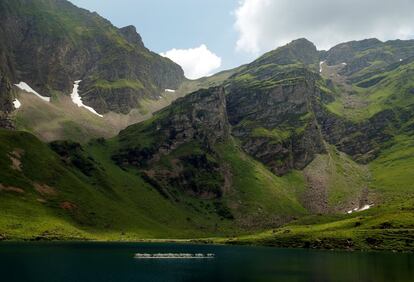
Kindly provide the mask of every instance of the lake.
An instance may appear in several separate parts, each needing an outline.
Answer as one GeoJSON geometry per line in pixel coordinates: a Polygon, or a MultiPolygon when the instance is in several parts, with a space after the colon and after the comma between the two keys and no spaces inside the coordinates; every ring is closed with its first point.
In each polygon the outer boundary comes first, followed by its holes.
{"type": "Polygon", "coordinates": [[[9,282],[22,281],[28,282],[32,281],[47,282],[51,281],[68,282],[99,281],[202,281],[308,281],[314,282],[335,281],[362,281],[366,282],[397,281],[409,282],[414,280],[414,255],[373,252],[343,252],[239,246],[223,246],[161,243],[1,243],[0,248],[0,280],[9,282]],[[214,253],[217,257],[210,259],[134,259],[134,253],[214,253]]]}

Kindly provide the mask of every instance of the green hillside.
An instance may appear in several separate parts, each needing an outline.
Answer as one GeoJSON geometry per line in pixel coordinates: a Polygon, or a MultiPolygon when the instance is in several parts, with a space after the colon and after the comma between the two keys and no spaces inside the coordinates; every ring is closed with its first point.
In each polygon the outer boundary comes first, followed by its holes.
{"type": "Polygon", "coordinates": [[[293,193],[303,185],[300,175],[278,178],[261,165],[244,154],[232,143],[219,145],[217,150],[226,152],[221,161],[228,163],[230,172],[235,176],[240,176],[223,198],[224,206],[215,199],[197,199],[187,195],[181,195],[179,201],[170,201],[140,177],[135,169],[122,169],[112,161],[110,153],[117,148],[117,140],[101,141],[94,141],[83,148],[75,143],[65,142],[52,143],[52,148],[63,155],[59,156],[49,147],[27,133],[1,130],[1,154],[3,155],[1,165],[1,208],[3,212],[0,222],[0,233],[3,239],[78,239],[117,240],[196,238],[237,234],[262,229],[267,225],[274,225],[273,220],[280,220],[278,216],[297,216],[307,213],[295,198],[293,193]],[[227,205],[236,219],[228,216],[227,205]],[[264,217],[269,220],[256,222],[264,217]],[[270,217],[278,215],[276,219],[270,217]]]}

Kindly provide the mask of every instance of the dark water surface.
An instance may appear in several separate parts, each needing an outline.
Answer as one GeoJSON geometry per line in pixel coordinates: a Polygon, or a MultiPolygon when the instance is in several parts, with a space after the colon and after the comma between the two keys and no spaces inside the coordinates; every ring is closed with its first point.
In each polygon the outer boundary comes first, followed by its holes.
{"type": "Polygon", "coordinates": [[[316,251],[306,250],[268,248],[260,247],[220,246],[179,244],[135,243],[66,243],[12,244],[0,244],[0,281],[37,281],[42,282],[57,281],[61,282],[112,281],[116,282],[131,281],[282,281],[311,281],[315,282],[334,281],[362,281],[366,282],[397,281],[409,282],[414,281],[414,255],[408,254],[316,251]],[[215,253],[217,258],[194,260],[165,259],[139,260],[132,258],[136,252],[147,253],[169,253],[173,252],[194,253],[215,253]]]}

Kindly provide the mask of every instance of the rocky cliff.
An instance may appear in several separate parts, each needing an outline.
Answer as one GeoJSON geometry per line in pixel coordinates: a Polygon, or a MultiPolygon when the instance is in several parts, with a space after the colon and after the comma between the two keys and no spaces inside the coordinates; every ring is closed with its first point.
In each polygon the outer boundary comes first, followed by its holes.
{"type": "Polygon", "coordinates": [[[193,193],[205,197],[219,197],[222,193],[222,187],[224,183],[224,177],[221,172],[220,165],[217,160],[217,154],[215,150],[215,145],[220,142],[226,142],[230,137],[230,128],[227,117],[225,95],[222,87],[198,91],[174,102],[170,107],[157,113],[154,119],[144,123],[131,126],[119,133],[120,150],[112,157],[118,164],[125,167],[132,166],[140,168],[144,178],[157,187],[162,194],[175,198],[170,189],[180,188],[189,193],[193,193]],[[172,158],[172,166],[164,166],[166,158],[172,158]]]}
{"type": "Polygon", "coordinates": [[[229,119],[233,127],[233,135],[241,140],[243,148],[246,152],[270,167],[278,175],[284,174],[292,169],[302,169],[313,160],[316,154],[325,153],[324,141],[318,124],[312,111],[312,105],[319,93],[310,81],[300,79],[294,82],[287,84],[282,83],[266,89],[255,88],[251,89],[240,88],[232,91],[227,95],[229,119]]]}

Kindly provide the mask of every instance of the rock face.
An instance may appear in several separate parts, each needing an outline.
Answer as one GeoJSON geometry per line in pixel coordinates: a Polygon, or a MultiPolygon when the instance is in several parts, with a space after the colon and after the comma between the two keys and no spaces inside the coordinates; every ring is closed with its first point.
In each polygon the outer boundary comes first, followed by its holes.
{"type": "Polygon", "coordinates": [[[135,26],[130,25],[119,29],[120,32],[128,42],[141,48],[145,48],[144,44],[141,37],[137,32],[135,26]]]}
{"type": "Polygon", "coordinates": [[[7,113],[11,112],[13,110],[13,106],[11,102],[12,101],[12,97],[13,91],[12,86],[8,78],[6,73],[4,73],[0,72],[0,93],[3,95],[0,95],[0,111],[7,113]]]}
{"type": "Polygon", "coordinates": [[[257,60],[246,66],[239,72],[230,77],[227,83],[227,109],[233,135],[241,140],[243,149],[249,154],[268,166],[275,174],[282,175],[293,169],[302,169],[314,159],[315,155],[326,152],[324,141],[320,128],[313,112],[312,105],[322,99],[320,91],[316,86],[319,76],[314,70],[319,67],[320,55],[314,44],[305,39],[299,39],[266,54],[257,60]]]}
{"type": "Polygon", "coordinates": [[[13,123],[9,116],[9,114],[13,109],[12,101],[13,93],[12,85],[10,83],[6,74],[1,72],[1,69],[0,72],[0,128],[12,129],[14,128],[13,123]]]}
{"type": "MultiPolygon", "coordinates": [[[[200,90],[184,98],[179,99],[173,103],[170,107],[157,113],[157,118],[149,124],[139,124],[131,126],[120,132],[119,137],[122,142],[126,144],[126,147],[137,146],[133,149],[141,150],[142,158],[135,163],[147,164],[154,161],[158,161],[162,155],[165,155],[186,143],[196,141],[207,150],[211,150],[215,143],[226,140],[230,135],[230,128],[227,117],[225,96],[223,87],[219,87],[206,90],[200,90]],[[143,134],[147,135],[151,138],[150,142],[144,145],[137,140],[137,142],[129,143],[133,134],[138,136],[143,134]]],[[[128,159],[127,162],[131,163],[128,159]]]]}
{"type": "Polygon", "coordinates": [[[240,89],[236,91],[231,91],[227,98],[229,119],[233,127],[233,135],[241,140],[243,148],[246,152],[270,167],[277,174],[282,175],[292,169],[302,169],[313,160],[315,154],[324,153],[325,149],[323,138],[318,124],[311,110],[311,105],[319,93],[306,81],[302,80],[290,85],[281,85],[268,89],[240,89]]]}
{"type": "Polygon", "coordinates": [[[139,124],[131,126],[120,133],[119,137],[121,148],[117,153],[113,155],[113,159],[121,166],[135,166],[140,168],[144,178],[166,197],[175,198],[173,190],[178,188],[187,193],[206,198],[221,197],[224,180],[220,164],[215,160],[216,153],[214,147],[217,143],[226,141],[230,136],[230,128],[227,117],[225,93],[222,87],[198,91],[184,98],[178,99],[169,107],[157,113],[155,119],[150,123],[139,124]],[[172,158],[173,167],[164,166],[162,161],[166,158],[172,158]]]}
{"type": "Polygon", "coordinates": [[[216,143],[227,139],[230,134],[230,129],[227,116],[225,95],[224,88],[218,87],[198,91],[187,97],[175,102],[173,106],[168,119],[161,119],[155,122],[155,125],[164,136],[168,136],[168,141],[176,147],[181,143],[188,142],[192,140],[198,140],[209,149],[216,143]]]}
{"type": "Polygon", "coordinates": [[[93,107],[102,114],[111,111],[127,113],[133,108],[138,107],[142,98],[155,99],[165,88],[176,89],[184,78],[182,69],[173,62],[154,53],[145,48],[140,36],[133,27],[117,28],[97,14],[78,8],[66,0],[39,1],[15,0],[6,0],[0,2],[0,19],[1,63],[6,65],[8,79],[14,83],[25,81],[44,96],[49,96],[52,90],[70,93],[75,80],[82,80],[81,89],[81,95],[86,104],[93,107]]]}
{"type": "Polygon", "coordinates": [[[387,109],[376,114],[367,120],[359,122],[351,122],[335,115],[329,112],[325,109],[317,108],[315,112],[325,139],[329,143],[334,145],[341,151],[346,153],[351,156],[357,161],[363,163],[367,163],[375,159],[383,148],[386,147],[387,142],[391,140],[398,131],[409,135],[413,135],[413,127],[403,125],[410,122],[414,117],[414,107],[411,106],[404,109],[397,109],[398,111],[387,109]]]}

